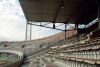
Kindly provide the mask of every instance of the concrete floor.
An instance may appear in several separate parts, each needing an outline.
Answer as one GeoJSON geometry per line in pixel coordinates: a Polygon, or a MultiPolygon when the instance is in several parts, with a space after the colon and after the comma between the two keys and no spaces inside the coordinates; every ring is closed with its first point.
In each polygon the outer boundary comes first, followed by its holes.
{"type": "MultiPolygon", "coordinates": [[[[68,66],[61,63],[57,62],[52,62],[59,67],[65,67],[68,66]]],[[[31,62],[30,64],[26,63],[28,64],[21,65],[21,67],[30,67],[31,62]]],[[[43,67],[42,65],[41,67],[43,67]]]]}
{"type": "Polygon", "coordinates": [[[54,61],[56,62],[52,62],[55,64],[59,67],[64,67],[68,66],[61,63],[54,61]]]}
{"type": "Polygon", "coordinates": [[[21,65],[21,67],[29,67],[30,64],[23,64],[25,65],[21,65]]]}

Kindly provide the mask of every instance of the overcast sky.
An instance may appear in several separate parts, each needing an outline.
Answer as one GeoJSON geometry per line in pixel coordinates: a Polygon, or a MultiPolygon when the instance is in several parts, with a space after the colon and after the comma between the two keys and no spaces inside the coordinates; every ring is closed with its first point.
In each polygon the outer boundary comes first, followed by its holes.
{"type": "MultiPolygon", "coordinates": [[[[26,28],[25,29],[26,24],[26,20],[24,16],[23,12],[21,8],[18,0],[0,0],[0,41],[20,41],[25,40],[25,30],[26,28]]],[[[33,28],[32,33],[32,39],[35,39],[44,37],[57,33],[61,31],[57,31],[45,28],[35,27],[37,26],[32,26],[32,30],[33,28]]]]}

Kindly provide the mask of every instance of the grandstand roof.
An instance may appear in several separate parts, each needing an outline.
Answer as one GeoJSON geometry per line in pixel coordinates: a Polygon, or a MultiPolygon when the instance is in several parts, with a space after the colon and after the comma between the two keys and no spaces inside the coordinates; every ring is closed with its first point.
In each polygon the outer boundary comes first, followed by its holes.
{"type": "Polygon", "coordinates": [[[67,23],[82,24],[86,24],[90,22],[88,21],[90,21],[97,17],[97,9],[96,0],[19,0],[22,7],[24,13],[27,20],[28,21],[42,22],[46,22],[59,23],[67,23]]]}

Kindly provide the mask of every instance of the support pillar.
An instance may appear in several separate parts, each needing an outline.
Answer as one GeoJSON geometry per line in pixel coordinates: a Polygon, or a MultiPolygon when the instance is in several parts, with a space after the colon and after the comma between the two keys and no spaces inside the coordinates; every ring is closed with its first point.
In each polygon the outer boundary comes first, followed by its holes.
{"type": "Polygon", "coordinates": [[[31,22],[29,23],[28,21],[26,24],[26,34],[25,38],[26,42],[27,40],[31,40],[32,28],[31,22]]]}
{"type": "Polygon", "coordinates": [[[75,28],[77,31],[78,27],[78,24],[75,24],[75,28]]]}
{"type": "Polygon", "coordinates": [[[30,23],[30,41],[32,38],[32,25],[30,23]]]}
{"type": "Polygon", "coordinates": [[[98,29],[100,29],[100,0],[97,0],[97,8],[98,16],[97,14],[98,18],[98,29]]]}
{"type": "Polygon", "coordinates": [[[25,41],[27,41],[27,30],[28,22],[26,22],[26,32],[25,37],[25,41]]]}
{"type": "Polygon", "coordinates": [[[67,25],[65,23],[65,40],[66,38],[66,32],[67,30],[66,29],[67,25]]]}

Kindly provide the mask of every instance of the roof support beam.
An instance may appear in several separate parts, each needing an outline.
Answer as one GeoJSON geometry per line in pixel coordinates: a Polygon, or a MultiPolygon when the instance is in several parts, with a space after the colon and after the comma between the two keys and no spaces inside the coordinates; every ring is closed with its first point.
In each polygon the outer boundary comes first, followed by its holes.
{"type": "MultiPolygon", "coordinates": [[[[22,1],[25,2],[23,1],[31,2],[29,1],[34,2],[41,2],[41,1],[42,0],[20,0],[18,1],[22,1]]],[[[58,2],[55,0],[53,1],[42,1],[42,2],[47,2],[56,3],[60,3],[58,0],[58,2]]],[[[80,4],[78,3],[77,3],[65,2],[67,4],[80,4]]],[[[85,4],[88,5],[90,4],[85,4]]]]}
{"type": "Polygon", "coordinates": [[[63,0],[61,0],[61,2],[58,9],[54,18],[53,23],[57,22],[56,21],[56,19],[58,15],[61,8],[61,7],[63,0]]]}
{"type": "Polygon", "coordinates": [[[72,14],[73,15],[70,15],[66,22],[69,22],[71,17],[73,16],[82,5],[84,1],[85,0],[82,0],[82,1],[76,9],[72,14]]]}
{"type": "MultiPolygon", "coordinates": [[[[47,28],[54,29],[54,28],[45,26],[41,25],[33,24],[31,23],[27,23],[31,25],[39,26],[47,28]]],[[[55,28],[56,31],[57,30],[66,31],[62,29],[59,29],[55,28]]],[[[68,31],[73,31],[71,30],[67,30],[68,31]]]]}
{"type": "MultiPolygon", "coordinates": [[[[32,25],[39,26],[47,28],[54,29],[54,28],[41,25],[31,24],[32,25]]],[[[55,30],[59,30],[63,31],[65,30],[55,28],[55,30]]],[[[29,24],[30,24],[30,23],[29,22],[29,24]]],[[[70,31],[70,30],[69,29],[69,31],[70,31]]]]}

